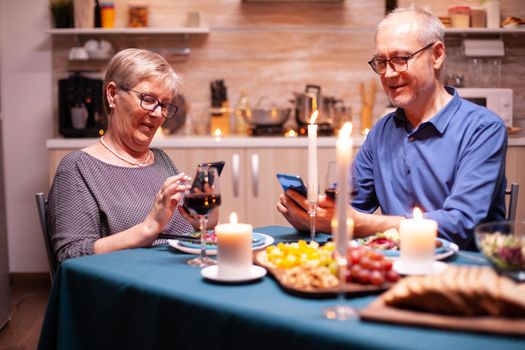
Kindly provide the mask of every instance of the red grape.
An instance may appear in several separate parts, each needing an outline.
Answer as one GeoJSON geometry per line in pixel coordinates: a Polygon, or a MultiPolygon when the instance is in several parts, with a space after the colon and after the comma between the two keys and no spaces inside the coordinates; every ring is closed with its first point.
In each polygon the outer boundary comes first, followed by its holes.
{"type": "Polygon", "coordinates": [[[370,281],[371,274],[369,270],[365,269],[361,269],[363,270],[360,270],[358,278],[359,282],[363,284],[368,284],[370,281]]]}
{"type": "Polygon", "coordinates": [[[378,286],[383,285],[385,281],[392,282],[396,282],[400,277],[392,268],[392,261],[386,259],[382,253],[361,246],[359,247],[350,247],[347,252],[347,267],[348,271],[346,277],[347,282],[353,282],[363,284],[372,284],[378,286]]]}
{"type": "Polygon", "coordinates": [[[390,270],[386,272],[386,277],[387,281],[392,282],[397,282],[400,278],[400,277],[397,272],[393,270],[390,270]]]}
{"type": "Polygon", "coordinates": [[[385,280],[385,278],[382,272],[376,270],[372,272],[370,276],[370,282],[374,285],[378,286],[383,284],[385,280]]]}

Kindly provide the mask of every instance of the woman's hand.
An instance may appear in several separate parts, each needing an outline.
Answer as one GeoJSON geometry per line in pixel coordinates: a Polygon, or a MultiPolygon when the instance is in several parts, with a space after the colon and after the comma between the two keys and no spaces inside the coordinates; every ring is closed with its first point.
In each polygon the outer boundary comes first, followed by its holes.
{"type": "MultiPolygon", "coordinates": [[[[310,218],[308,212],[309,203],[307,199],[293,190],[289,190],[280,195],[280,200],[277,204],[277,209],[293,227],[300,231],[310,231],[310,218]]],[[[331,233],[331,221],[334,214],[335,204],[332,199],[322,194],[319,199],[316,215],[316,231],[320,232],[331,233]]]]}
{"type": "Polygon", "coordinates": [[[157,238],[158,234],[164,230],[171,218],[176,207],[183,197],[183,193],[190,189],[189,182],[190,178],[183,173],[179,173],[178,175],[172,176],[166,179],[156,196],[152,207],[144,222],[147,228],[146,237],[150,239],[152,243],[157,238]]]}

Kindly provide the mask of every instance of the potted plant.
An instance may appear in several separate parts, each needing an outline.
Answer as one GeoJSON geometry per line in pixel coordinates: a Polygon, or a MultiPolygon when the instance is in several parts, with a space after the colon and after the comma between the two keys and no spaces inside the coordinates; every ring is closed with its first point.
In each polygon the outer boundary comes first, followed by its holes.
{"type": "Polygon", "coordinates": [[[69,28],[74,26],[73,13],[73,0],[50,0],[49,7],[53,17],[56,28],[69,28]]]}

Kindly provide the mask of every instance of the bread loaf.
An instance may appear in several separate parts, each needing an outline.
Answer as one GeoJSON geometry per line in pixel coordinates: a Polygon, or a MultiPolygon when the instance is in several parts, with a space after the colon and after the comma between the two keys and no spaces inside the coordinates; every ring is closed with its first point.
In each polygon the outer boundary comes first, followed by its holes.
{"type": "Polygon", "coordinates": [[[444,272],[438,275],[420,276],[413,276],[403,279],[382,295],[383,301],[389,306],[408,309],[442,314],[466,316],[488,316],[525,317],[525,298],[524,287],[505,277],[499,276],[489,267],[466,266],[451,266],[444,272]]]}

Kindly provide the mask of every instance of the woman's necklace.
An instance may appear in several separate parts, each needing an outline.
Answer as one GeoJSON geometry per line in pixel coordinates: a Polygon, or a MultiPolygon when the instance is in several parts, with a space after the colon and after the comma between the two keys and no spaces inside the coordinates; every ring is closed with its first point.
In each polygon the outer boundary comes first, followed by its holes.
{"type": "Polygon", "coordinates": [[[104,140],[104,136],[103,135],[100,139],[101,144],[111,153],[118,158],[123,161],[131,165],[141,167],[145,167],[147,166],[151,156],[151,152],[148,148],[148,155],[146,159],[143,162],[135,160],[129,160],[117,152],[114,148],[107,144],[104,140]]]}

